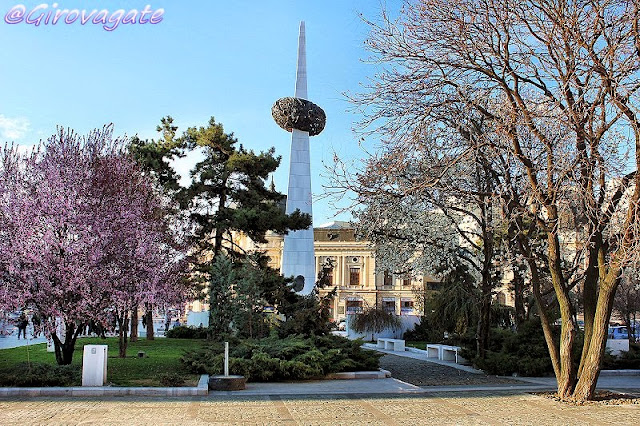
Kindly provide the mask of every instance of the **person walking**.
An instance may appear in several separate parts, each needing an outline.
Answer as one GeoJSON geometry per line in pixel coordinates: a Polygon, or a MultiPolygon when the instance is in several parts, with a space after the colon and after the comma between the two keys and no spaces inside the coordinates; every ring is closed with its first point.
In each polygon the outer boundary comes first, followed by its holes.
{"type": "Polygon", "coordinates": [[[41,329],[40,331],[41,320],[39,315],[38,312],[34,312],[31,319],[33,330],[32,334],[33,338],[37,338],[39,336],[41,329]]]}
{"type": "Polygon", "coordinates": [[[18,329],[18,341],[20,338],[21,332],[22,334],[24,339],[26,339],[26,331],[28,324],[28,320],[25,313],[23,311],[18,319],[17,325],[18,329]]]}

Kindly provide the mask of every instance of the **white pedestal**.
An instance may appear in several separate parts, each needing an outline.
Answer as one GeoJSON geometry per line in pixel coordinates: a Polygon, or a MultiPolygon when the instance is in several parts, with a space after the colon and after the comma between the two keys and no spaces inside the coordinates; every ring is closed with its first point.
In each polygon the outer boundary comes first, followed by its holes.
{"type": "Polygon", "coordinates": [[[606,348],[611,349],[611,355],[618,356],[621,352],[625,351],[629,351],[629,339],[607,339],[606,348]]]}
{"type": "Polygon", "coordinates": [[[82,386],[104,386],[107,376],[107,355],[108,345],[84,345],[83,362],[82,386]]]}

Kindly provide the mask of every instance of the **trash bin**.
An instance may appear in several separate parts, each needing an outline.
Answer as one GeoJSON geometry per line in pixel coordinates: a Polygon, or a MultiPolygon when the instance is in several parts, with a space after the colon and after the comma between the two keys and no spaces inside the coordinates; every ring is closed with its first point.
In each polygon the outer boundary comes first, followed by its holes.
{"type": "Polygon", "coordinates": [[[82,386],[104,386],[107,376],[107,355],[108,345],[84,345],[82,376],[82,386]]]}

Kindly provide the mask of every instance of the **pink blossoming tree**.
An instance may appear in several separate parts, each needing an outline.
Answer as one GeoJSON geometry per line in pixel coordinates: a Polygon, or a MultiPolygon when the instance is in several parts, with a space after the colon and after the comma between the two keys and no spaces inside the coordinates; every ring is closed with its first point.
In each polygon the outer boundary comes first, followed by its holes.
{"type": "Polygon", "coordinates": [[[133,160],[124,153],[122,143],[112,139],[112,128],[108,126],[83,137],[62,129],[41,148],[22,159],[11,147],[4,150],[0,174],[4,183],[0,184],[0,217],[2,232],[2,284],[0,308],[11,309],[30,307],[37,311],[43,319],[42,325],[54,344],[58,364],[67,364],[71,362],[76,339],[89,320],[106,325],[109,318],[115,316],[120,329],[120,357],[126,356],[128,323],[131,310],[139,304],[152,303],[159,305],[180,303],[186,291],[181,277],[185,270],[186,248],[180,244],[174,227],[170,227],[162,208],[161,199],[133,160]],[[61,320],[65,331],[60,334],[56,323],[61,320]]]}

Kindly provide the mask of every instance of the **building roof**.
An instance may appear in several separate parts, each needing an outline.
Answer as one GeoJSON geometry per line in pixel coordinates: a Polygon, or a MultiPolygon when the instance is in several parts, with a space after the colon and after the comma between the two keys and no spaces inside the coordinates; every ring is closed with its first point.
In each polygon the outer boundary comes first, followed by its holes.
{"type": "Polygon", "coordinates": [[[344,221],[333,221],[321,225],[316,227],[315,229],[354,229],[353,224],[352,226],[350,222],[344,221]]]}

